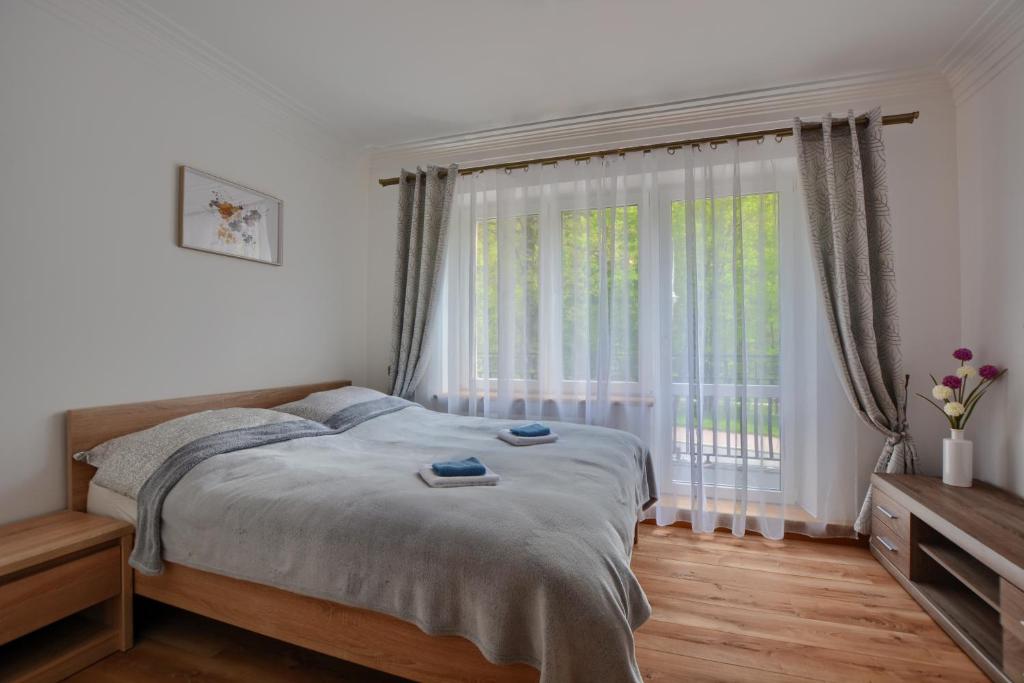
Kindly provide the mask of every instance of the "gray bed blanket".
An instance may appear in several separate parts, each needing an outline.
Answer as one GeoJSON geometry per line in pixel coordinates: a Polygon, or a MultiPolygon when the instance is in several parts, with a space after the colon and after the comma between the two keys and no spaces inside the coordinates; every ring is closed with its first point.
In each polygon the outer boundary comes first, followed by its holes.
{"type": "Polygon", "coordinates": [[[412,622],[431,635],[458,635],[471,640],[492,663],[522,662],[539,669],[544,683],[641,681],[634,652],[633,630],[649,618],[651,608],[629,565],[634,527],[642,509],[654,502],[654,488],[649,454],[637,438],[616,430],[559,423],[553,425],[560,438],[557,443],[517,448],[496,439],[496,432],[510,422],[453,416],[415,407],[370,418],[342,433],[285,441],[207,458],[190,469],[164,498],[162,537],[165,560],[382,613],[412,622]],[[496,487],[428,488],[416,474],[423,463],[475,456],[503,478],[496,487]]]}
{"type": "Polygon", "coordinates": [[[342,433],[368,420],[415,405],[407,400],[395,397],[384,397],[351,405],[328,418],[325,424],[305,419],[234,429],[209,435],[187,443],[170,455],[142,485],[137,498],[137,516],[135,544],[128,563],[145,575],[157,575],[163,572],[161,525],[163,507],[166,497],[182,478],[197,465],[213,456],[308,437],[342,433]]]}

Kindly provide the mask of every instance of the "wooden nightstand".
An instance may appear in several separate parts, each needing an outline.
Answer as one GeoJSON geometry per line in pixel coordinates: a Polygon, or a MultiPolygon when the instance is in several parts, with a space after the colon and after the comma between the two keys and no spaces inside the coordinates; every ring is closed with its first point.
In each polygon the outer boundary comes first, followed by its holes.
{"type": "Polygon", "coordinates": [[[132,644],[132,573],[127,564],[133,530],[131,525],[114,519],[70,511],[64,511],[0,527],[0,682],[58,681],[116,651],[129,649],[132,644]]]}

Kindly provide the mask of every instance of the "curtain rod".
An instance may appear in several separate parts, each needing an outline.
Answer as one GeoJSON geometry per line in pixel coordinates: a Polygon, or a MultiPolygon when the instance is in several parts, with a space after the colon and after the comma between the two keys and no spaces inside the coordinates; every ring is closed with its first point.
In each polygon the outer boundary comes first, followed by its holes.
{"type": "MultiPolygon", "coordinates": [[[[728,135],[682,140],[669,142],[562,155],[463,168],[458,171],[460,175],[468,175],[479,171],[495,169],[518,169],[537,164],[548,165],[567,160],[582,160],[609,155],[621,155],[632,152],[648,151],[658,149],[678,149],[688,145],[696,145],[708,143],[724,143],[734,139],[738,142],[756,140],[769,136],[774,136],[779,139],[792,135],[792,127],[752,131],[728,135]]],[[[911,124],[920,116],[919,111],[882,116],[882,125],[911,124]]],[[[379,184],[384,187],[400,184],[400,177],[379,178],[379,184]]],[[[805,130],[819,130],[822,124],[812,122],[804,125],[805,130]]],[[[840,127],[848,125],[846,119],[840,119],[833,122],[833,126],[840,127]]],[[[867,116],[861,116],[855,120],[858,125],[867,124],[867,116]]],[[[445,176],[448,171],[441,169],[440,176],[445,176]]]]}

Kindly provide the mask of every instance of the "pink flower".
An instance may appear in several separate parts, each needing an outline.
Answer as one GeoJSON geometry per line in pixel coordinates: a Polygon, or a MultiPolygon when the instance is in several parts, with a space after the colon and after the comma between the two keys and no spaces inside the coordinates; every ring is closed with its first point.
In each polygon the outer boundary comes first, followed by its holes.
{"type": "Polygon", "coordinates": [[[960,378],[954,375],[946,375],[942,380],[942,384],[945,386],[955,390],[961,388],[962,382],[960,378]]]}
{"type": "Polygon", "coordinates": [[[984,365],[979,368],[979,375],[985,380],[992,380],[999,376],[1000,371],[995,365],[984,365]]]}
{"type": "Polygon", "coordinates": [[[953,353],[953,357],[956,359],[964,362],[969,361],[973,358],[973,354],[971,350],[967,348],[957,348],[953,353]]]}

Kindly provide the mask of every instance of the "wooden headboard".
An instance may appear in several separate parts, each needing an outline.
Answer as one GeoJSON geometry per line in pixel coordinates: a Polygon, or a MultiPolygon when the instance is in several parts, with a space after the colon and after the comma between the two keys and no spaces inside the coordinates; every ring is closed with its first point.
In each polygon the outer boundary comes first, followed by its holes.
{"type": "Polygon", "coordinates": [[[351,385],[346,379],[329,382],[180,398],[70,410],[66,414],[66,456],[68,464],[68,506],[70,510],[85,511],[89,484],[96,470],[92,466],[73,460],[73,454],[93,447],[113,438],[145,429],[174,418],[205,410],[236,407],[267,408],[300,399],[311,393],[351,385]]]}

